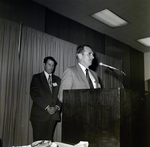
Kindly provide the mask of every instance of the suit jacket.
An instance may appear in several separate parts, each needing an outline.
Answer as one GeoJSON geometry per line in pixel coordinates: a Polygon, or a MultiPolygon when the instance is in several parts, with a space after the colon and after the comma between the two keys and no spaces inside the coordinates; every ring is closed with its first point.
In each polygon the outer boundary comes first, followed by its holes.
{"type": "MultiPolygon", "coordinates": [[[[63,90],[78,89],[90,89],[90,87],[85,75],[84,74],[81,68],[77,63],[76,66],[74,66],[67,68],[63,74],[61,81],[61,83],[58,96],[60,101],[62,102],[63,100],[63,90]]],[[[95,79],[95,83],[97,84],[97,88],[100,88],[100,84],[96,73],[94,71],[90,70],[91,73],[95,79]]]]}
{"type": "Polygon", "coordinates": [[[52,75],[53,89],[53,93],[51,92],[45,75],[44,72],[41,73],[33,75],[30,87],[30,94],[33,101],[33,104],[31,110],[30,120],[33,121],[45,122],[46,121],[51,117],[55,120],[60,120],[60,116],[58,111],[56,111],[56,113],[52,115],[49,114],[45,109],[49,104],[49,106],[53,106],[58,105],[61,109],[61,103],[58,99],[58,94],[60,83],[60,78],[54,75],[52,75]]]}

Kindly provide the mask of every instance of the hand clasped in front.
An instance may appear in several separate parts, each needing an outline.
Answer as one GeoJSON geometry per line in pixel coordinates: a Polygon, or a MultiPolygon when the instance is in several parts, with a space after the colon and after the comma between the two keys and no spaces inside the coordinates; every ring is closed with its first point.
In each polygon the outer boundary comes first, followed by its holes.
{"type": "Polygon", "coordinates": [[[50,115],[54,114],[57,110],[57,108],[55,107],[49,107],[48,110],[47,110],[50,115]]]}

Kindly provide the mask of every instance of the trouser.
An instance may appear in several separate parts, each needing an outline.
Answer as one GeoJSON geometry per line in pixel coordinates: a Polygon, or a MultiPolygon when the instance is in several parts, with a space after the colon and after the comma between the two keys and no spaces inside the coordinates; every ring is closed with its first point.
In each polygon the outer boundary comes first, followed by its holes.
{"type": "Polygon", "coordinates": [[[54,120],[50,117],[48,121],[44,122],[31,121],[32,126],[33,130],[33,141],[42,140],[49,140],[53,141],[53,136],[56,124],[56,121],[54,120]]]}

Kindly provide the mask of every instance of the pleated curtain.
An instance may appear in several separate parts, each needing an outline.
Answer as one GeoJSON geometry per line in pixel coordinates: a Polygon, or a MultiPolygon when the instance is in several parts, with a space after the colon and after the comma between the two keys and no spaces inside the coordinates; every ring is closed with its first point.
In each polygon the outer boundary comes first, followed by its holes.
{"type": "MultiPolygon", "coordinates": [[[[25,26],[21,24],[19,24],[2,19],[0,19],[0,138],[4,147],[20,145],[27,145],[32,143],[32,129],[31,124],[29,120],[32,103],[29,92],[30,84],[32,75],[43,71],[43,59],[47,56],[51,56],[55,58],[58,63],[56,67],[55,74],[61,78],[64,71],[67,67],[75,65],[76,61],[76,55],[75,57],[76,49],[77,45],[68,42],[47,34],[25,26]]],[[[121,69],[121,61],[106,56],[99,53],[95,53],[96,62],[93,63],[94,67],[93,68],[97,73],[100,79],[103,88],[115,88],[120,87],[121,81],[114,75],[117,74],[104,67],[99,66],[99,62],[110,64],[120,69],[121,69]]],[[[61,121],[57,126],[55,131],[54,140],[57,141],[61,141],[61,121]]]]}

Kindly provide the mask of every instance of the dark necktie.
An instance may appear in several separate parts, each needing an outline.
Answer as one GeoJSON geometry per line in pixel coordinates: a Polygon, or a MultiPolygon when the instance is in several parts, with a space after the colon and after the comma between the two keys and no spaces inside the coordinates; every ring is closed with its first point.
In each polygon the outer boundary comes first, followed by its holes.
{"type": "Polygon", "coordinates": [[[90,89],[94,89],[92,82],[89,75],[88,69],[86,69],[86,77],[89,83],[90,87],[90,89]]]}
{"type": "Polygon", "coordinates": [[[52,78],[50,74],[48,78],[48,83],[51,91],[52,93],[52,78]]]}

